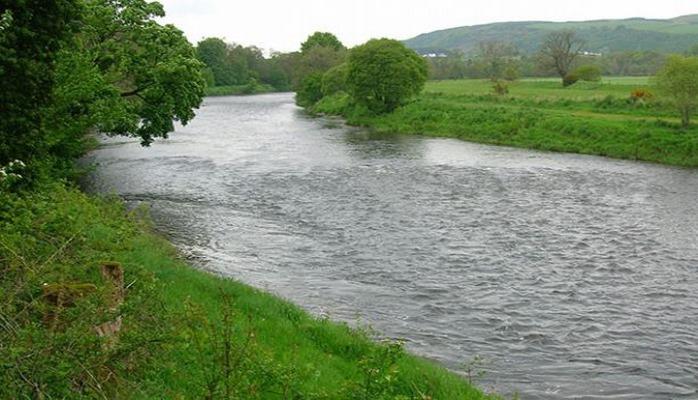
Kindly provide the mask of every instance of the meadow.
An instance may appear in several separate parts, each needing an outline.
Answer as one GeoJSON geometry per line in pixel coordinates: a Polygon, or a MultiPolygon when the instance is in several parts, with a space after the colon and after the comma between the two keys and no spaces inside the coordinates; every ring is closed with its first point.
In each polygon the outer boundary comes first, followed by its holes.
{"type": "Polygon", "coordinates": [[[507,84],[508,94],[495,94],[492,81],[485,80],[429,81],[421,95],[389,114],[373,115],[358,111],[350,105],[349,95],[339,94],[325,98],[312,108],[310,112],[344,115],[350,124],[369,127],[380,132],[386,132],[451,137],[476,142],[552,151],[588,154],[698,168],[698,127],[683,129],[673,107],[654,93],[650,79],[645,77],[604,78],[601,82],[581,82],[564,89],[558,79],[525,79],[507,84]]]}

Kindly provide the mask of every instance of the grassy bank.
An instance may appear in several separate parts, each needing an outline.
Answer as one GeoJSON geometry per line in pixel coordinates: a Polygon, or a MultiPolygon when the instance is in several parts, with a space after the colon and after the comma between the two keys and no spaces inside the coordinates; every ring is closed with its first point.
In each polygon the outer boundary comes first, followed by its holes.
{"type": "Polygon", "coordinates": [[[351,124],[373,127],[378,131],[448,137],[483,143],[553,151],[588,154],[698,168],[698,127],[681,129],[675,112],[670,105],[654,97],[647,99],[632,98],[631,93],[640,90],[652,93],[645,78],[616,78],[597,83],[581,82],[568,88],[562,88],[558,81],[546,80],[525,80],[510,84],[508,95],[493,95],[492,83],[484,80],[466,80],[429,82],[424,92],[412,102],[387,115],[371,116],[356,112],[350,105],[349,96],[340,94],[325,98],[311,108],[311,112],[345,116],[351,124]]]}
{"type": "Polygon", "coordinates": [[[313,318],[296,306],[245,285],[192,269],[166,241],[151,233],[144,210],[127,211],[118,199],[96,199],[56,184],[39,191],[17,195],[0,195],[0,398],[40,398],[295,399],[490,399],[455,375],[431,363],[407,354],[397,344],[374,342],[369,334],[327,320],[313,318]],[[124,303],[114,305],[115,290],[99,269],[109,261],[124,269],[124,303]],[[120,319],[123,325],[117,334],[99,337],[94,327],[120,319]]]}
{"type": "Polygon", "coordinates": [[[205,88],[205,96],[223,96],[246,95],[262,94],[278,92],[278,90],[271,85],[263,84],[250,84],[246,85],[222,86],[210,86],[205,88]]]}

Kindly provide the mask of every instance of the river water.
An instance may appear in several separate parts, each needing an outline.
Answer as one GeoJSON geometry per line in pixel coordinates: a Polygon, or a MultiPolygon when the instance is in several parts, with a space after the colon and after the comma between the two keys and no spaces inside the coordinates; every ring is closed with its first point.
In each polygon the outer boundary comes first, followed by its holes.
{"type": "Polygon", "coordinates": [[[307,118],[287,94],[208,99],[191,125],[178,128],[171,138],[144,150],[137,142],[111,139],[87,158],[98,165],[88,186],[92,191],[117,193],[132,203],[148,202],[157,227],[183,250],[197,257],[201,266],[276,293],[315,313],[354,323],[369,324],[387,336],[406,339],[411,350],[456,369],[476,356],[484,357],[482,386],[505,394],[520,393],[522,399],[698,399],[698,171],[578,155],[552,154],[414,136],[378,135],[343,126],[339,121],[307,118]]]}

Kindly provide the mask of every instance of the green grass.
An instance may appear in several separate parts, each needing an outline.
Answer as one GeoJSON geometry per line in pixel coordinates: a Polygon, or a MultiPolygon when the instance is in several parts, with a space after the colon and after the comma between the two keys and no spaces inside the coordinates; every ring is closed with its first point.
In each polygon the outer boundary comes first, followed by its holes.
{"type": "Polygon", "coordinates": [[[226,399],[491,399],[455,375],[429,361],[404,353],[398,345],[376,343],[367,332],[326,320],[314,318],[294,305],[246,285],[197,270],[186,263],[169,243],[151,232],[143,209],[127,212],[120,200],[91,198],[75,190],[58,185],[19,195],[0,194],[0,393],[0,398],[79,398],[178,399],[203,398],[226,399]],[[123,305],[114,310],[105,304],[112,294],[100,275],[99,268],[106,260],[122,264],[128,289],[123,305]],[[93,326],[123,316],[123,329],[115,345],[96,336],[93,326]],[[70,287],[65,296],[76,303],[66,307],[53,307],[41,294],[44,287],[70,287]],[[76,292],[92,285],[97,289],[78,296],[76,292]]]}
{"type": "MultiPolygon", "coordinates": [[[[628,98],[634,89],[647,88],[649,81],[649,77],[604,77],[600,83],[590,82],[580,82],[570,87],[562,88],[560,78],[531,78],[509,83],[510,96],[531,99],[538,99],[542,98],[549,99],[588,100],[603,98],[607,96],[612,96],[620,98],[628,98]]],[[[488,80],[476,80],[461,80],[431,81],[426,84],[425,93],[440,93],[448,95],[477,95],[492,94],[492,83],[488,80]]]]}
{"type": "Polygon", "coordinates": [[[509,94],[504,96],[493,95],[492,82],[485,80],[432,81],[427,83],[424,93],[408,104],[387,115],[367,115],[350,106],[350,98],[344,94],[323,99],[309,111],[314,113],[344,115],[351,124],[366,126],[384,132],[450,137],[476,142],[552,151],[588,154],[698,168],[698,127],[681,129],[676,113],[669,103],[655,97],[648,101],[633,101],[630,94],[637,89],[652,91],[647,77],[605,78],[600,82],[581,82],[564,89],[558,79],[527,79],[509,84],[509,94]]]}

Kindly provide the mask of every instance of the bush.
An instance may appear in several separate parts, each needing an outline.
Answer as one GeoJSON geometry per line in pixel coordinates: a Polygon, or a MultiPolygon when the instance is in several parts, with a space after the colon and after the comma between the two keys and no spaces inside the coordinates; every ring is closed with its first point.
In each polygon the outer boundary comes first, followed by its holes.
{"type": "Polygon", "coordinates": [[[578,80],[590,82],[597,82],[601,81],[601,74],[602,74],[601,70],[598,66],[592,65],[584,65],[577,68],[572,74],[578,78],[578,80]]]}
{"type": "Polygon", "coordinates": [[[501,96],[506,95],[509,93],[508,85],[504,82],[500,81],[496,81],[493,87],[494,93],[501,96]]]}
{"type": "Polygon", "coordinates": [[[396,109],[408,99],[418,94],[423,88],[427,78],[428,68],[426,61],[413,51],[406,47],[399,41],[387,39],[374,39],[352,50],[349,57],[349,68],[347,82],[347,87],[355,102],[365,106],[370,111],[377,114],[389,113],[396,109]]]}
{"type": "Polygon", "coordinates": [[[323,78],[323,73],[315,72],[305,77],[301,82],[297,91],[296,98],[296,103],[302,107],[310,107],[319,101],[323,96],[322,88],[323,78]]]}
{"type": "Polygon", "coordinates": [[[563,85],[564,87],[568,87],[573,85],[579,81],[579,77],[574,73],[570,73],[564,77],[563,81],[563,85]]]}
{"type": "Polygon", "coordinates": [[[641,89],[636,89],[631,92],[630,98],[633,103],[644,102],[651,101],[654,97],[653,93],[649,90],[640,88],[641,89]]]}

